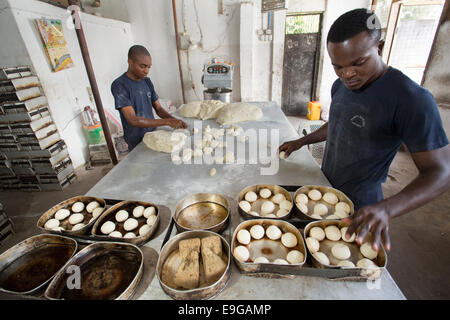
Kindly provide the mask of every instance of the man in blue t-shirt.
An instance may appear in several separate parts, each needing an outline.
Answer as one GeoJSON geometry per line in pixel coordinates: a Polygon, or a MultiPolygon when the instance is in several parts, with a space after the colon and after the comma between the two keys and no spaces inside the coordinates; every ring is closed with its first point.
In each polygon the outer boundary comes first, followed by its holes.
{"type": "Polygon", "coordinates": [[[372,246],[376,251],[381,241],[389,251],[390,243],[388,231],[390,219],[406,213],[432,200],[450,187],[450,147],[435,100],[428,91],[414,82],[400,71],[385,64],[381,57],[383,45],[378,18],[371,12],[365,9],[357,9],[345,13],[334,22],[328,34],[327,47],[335,72],[339,78],[332,86],[329,122],[316,131],[297,140],[288,142],[279,147],[279,152],[285,151],[286,156],[305,145],[326,141],[322,170],[332,185],[347,194],[354,203],[357,211],[353,218],[344,220],[350,223],[347,233],[349,237],[354,231],[357,235],[357,242],[361,244],[368,232],[373,233],[372,246]],[[406,144],[419,171],[418,177],[395,196],[383,200],[381,184],[386,180],[390,165],[402,143],[406,144]]]}
{"type": "Polygon", "coordinates": [[[142,46],[136,45],[129,48],[128,59],[128,70],[111,84],[111,91],[114,97],[116,109],[120,111],[120,115],[124,133],[124,138],[128,145],[129,151],[133,150],[142,140],[146,132],[153,131],[156,127],[163,126],[169,126],[174,129],[188,128],[186,123],[171,116],[161,105],[157,94],[151,81],[147,76],[152,64],[151,56],[147,49],[142,46]],[[153,113],[153,107],[161,119],[155,119],[153,113]]]}

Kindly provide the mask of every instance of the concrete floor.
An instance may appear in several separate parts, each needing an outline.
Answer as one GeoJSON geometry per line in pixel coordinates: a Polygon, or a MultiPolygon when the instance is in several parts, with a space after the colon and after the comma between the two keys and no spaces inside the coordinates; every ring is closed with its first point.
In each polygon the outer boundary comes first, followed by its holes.
{"type": "MultiPolygon", "coordinates": [[[[388,261],[387,268],[398,285],[408,299],[450,299],[450,277],[447,272],[450,260],[450,190],[426,205],[392,221],[390,230],[392,249],[388,254],[388,261]]],[[[82,169],[77,171],[78,180],[63,191],[51,192],[0,192],[0,201],[4,206],[4,210],[13,221],[16,234],[0,248],[0,253],[15,244],[31,236],[39,233],[36,223],[41,214],[52,206],[67,198],[84,194],[100,180],[111,169],[110,165],[86,170],[82,169]]],[[[399,152],[394,160],[389,173],[389,178],[383,187],[384,196],[388,197],[398,192],[416,177],[417,171],[408,152],[399,152]]],[[[289,118],[297,129],[302,120],[289,118]]]]}

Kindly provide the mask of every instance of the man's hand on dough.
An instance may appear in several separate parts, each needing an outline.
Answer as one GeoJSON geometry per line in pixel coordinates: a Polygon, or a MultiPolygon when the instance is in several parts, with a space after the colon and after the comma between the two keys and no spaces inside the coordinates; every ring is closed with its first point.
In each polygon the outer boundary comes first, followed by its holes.
{"type": "Polygon", "coordinates": [[[372,235],[372,250],[378,251],[380,243],[382,242],[386,250],[390,251],[389,220],[390,216],[388,211],[382,203],[378,203],[373,205],[367,206],[362,208],[357,211],[353,218],[349,218],[343,219],[343,222],[350,223],[350,225],[347,230],[346,237],[350,238],[354,232],[356,235],[356,241],[360,246],[363,242],[369,231],[372,235]]]}
{"type": "Polygon", "coordinates": [[[174,129],[185,129],[187,128],[187,124],[183,121],[178,119],[167,119],[167,125],[174,129]]]}
{"type": "Polygon", "coordinates": [[[295,151],[299,149],[303,146],[300,140],[293,140],[295,141],[290,141],[283,144],[279,147],[278,152],[278,153],[285,152],[285,158],[289,157],[290,154],[295,151]]]}

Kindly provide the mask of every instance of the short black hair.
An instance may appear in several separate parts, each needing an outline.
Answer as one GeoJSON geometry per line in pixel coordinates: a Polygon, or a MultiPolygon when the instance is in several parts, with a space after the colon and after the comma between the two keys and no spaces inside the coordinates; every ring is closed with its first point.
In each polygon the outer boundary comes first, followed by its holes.
{"type": "Polygon", "coordinates": [[[375,13],[369,10],[363,8],[361,9],[355,9],[347,12],[340,16],[332,25],[327,37],[327,42],[339,43],[349,39],[364,31],[368,32],[373,40],[379,42],[381,38],[381,23],[375,13]]]}
{"type": "Polygon", "coordinates": [[[138,45],[133,45],[129,50],[128,55],[128,59],[130,59],[134,61],[137,56],[142,55],[151,56],[149,52],[144,46],[138,45]]]}

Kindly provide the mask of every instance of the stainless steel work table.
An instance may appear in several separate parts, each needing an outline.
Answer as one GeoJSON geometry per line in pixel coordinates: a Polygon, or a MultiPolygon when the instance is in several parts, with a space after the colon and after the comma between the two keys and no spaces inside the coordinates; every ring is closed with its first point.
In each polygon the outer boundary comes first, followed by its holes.
{"type": "MultiPolygon", "coordinates": [[[[106,199],[147,201],[168,207],[173,215],[177,203],[190,194],[199,193],[217,193],[236,200],[239,191],[248,186],[259,184],[272,184],[288,186],[296,186],[312,184],[319,185],[330,185],[308,150],[304,147],[290,156],[288,160],[280,161],[278,173],[271,175],[261,175],[261,168],[268,168],[269,164],[228,164],[218,165],[184,164],[176,165],[171,162],[170,155],[149,150],[142,142],[86,194],[106,199]],[[211,177],[208,173],[212,167],[217,169],[217,176],[211,177]]],[[[273,279],[250,276],[242,274],[232,261],[232,272],[229,284],[215,299],[284,299],[406,299],[388,272],[384,270],[381,278],[376,282],[335,281],[317,277],[296,276],[291,278],[273,279]]],[[[255,103],[264,111],[264,118],[260,121],[237,124],[244,129],[279,129],[279,141],[269,141],[273,148],[284,142],[298,138],[298,135],[278,106],[272,102],[255,103]]],[[[170,299],[161,288],[156,274],[146,290],[138,299],[170,299]]],[[[151,247],[159,253],[168,225],[168,217],[161,225],[156,236],[144,246],[151,247]]],[[[203,126],[209,125],[213,128],[220,127],[214,120],[203,121],[203,126]]],[[[192,129],[195,119],[184,119],[192,129]]],[[[253,157],[246,153],[247,161],[253,157]]],[[[173,227],[172,236],[177,233],[173,227]]],[[[228,235],[234,230],[228,230],[228,235]]]]}

